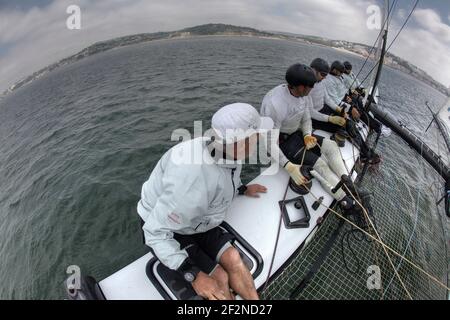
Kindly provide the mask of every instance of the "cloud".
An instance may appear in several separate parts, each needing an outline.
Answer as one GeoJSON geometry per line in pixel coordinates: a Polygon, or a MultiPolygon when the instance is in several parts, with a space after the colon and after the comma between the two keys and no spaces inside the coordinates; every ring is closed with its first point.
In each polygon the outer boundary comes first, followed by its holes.
{"type": "MultiPolygon", "coordinates": [[[[418,25],[411,27],[405,29],[392,48],[391,51],[401,57],[409,61],[427,72],[437,80],[450,87],[450,26],[442,22],[438,13],[430,9],[419,9],[413,14],[414,20],[418,25]]],[[[401,27],[395,24],[392,30],[397,30],[401,27]]]]}
{"type": "MultiPolygon", "coordinates": [[[[26,9],[8,7],[0,10],[0,48],[7,48],[0,51],[0,92],[15,82],[48,65],[72,54],[95,42],[135,33],[177,30],[186,27],[207,23],[225,23],[253,27],[258,29],[299,33],[372,44],[377,35],[377,31],[369,31],[366,26],[367,15],[365,9],[375,1],[361,0],[304,0],[300,1],[244,0],[187,0],[183,1],[169,0],[58,0],[50,3],[45,0],[45,6],[31,6],[26,9]],[[67,30],[66,25],[67,14],[65,9],[72,4],[80,5],[82,13],[82,30],[67,30]]],[[[440,81],[450,85],[450,73],[443,69],[436,68],[437,63],[448,51],[448,46],[442,43],[448,36],[448,26],[427,9],[416,12],[416,19],[420,19],[418,31],[426,32],[428,48],[412,42],[402,35],[394,50],[412,62],[422,67],[440,81]],[[417,55],[411,56],[411,47],[417,55]],[[424,63],[421,59],[429,61],[424,63]]]]}
{"type": "Polygon", "coordinates": [[[419,9],[414,12],[414,16],[417,23],[425,29],[429,31],[441,39],[446,42],[450,42],[450,26],[442,22],[440,17],[438,13],[431,9],[419,9]]]}

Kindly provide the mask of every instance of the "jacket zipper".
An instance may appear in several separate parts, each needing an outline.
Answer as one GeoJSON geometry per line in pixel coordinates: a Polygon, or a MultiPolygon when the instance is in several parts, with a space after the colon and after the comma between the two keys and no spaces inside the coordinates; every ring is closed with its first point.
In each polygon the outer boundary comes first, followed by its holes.
{"type": "Polygon", "coordinates": [[[231,173],[231,177],[233,188],[233,199],[234,199],[236,191],[234,180],[234,174],[236,169],[234,169],[236,168],[232,169],[231,173]]]}

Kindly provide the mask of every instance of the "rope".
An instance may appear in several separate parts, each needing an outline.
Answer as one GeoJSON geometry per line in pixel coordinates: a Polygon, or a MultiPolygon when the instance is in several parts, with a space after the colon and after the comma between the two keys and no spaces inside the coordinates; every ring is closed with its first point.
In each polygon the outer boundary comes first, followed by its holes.
{"type": "MultiPolygon", "coordinates": [[[[382,244],[382,239],[369,216],[365,208],[364,207],[352,193],[346,185],[344,183],[344,186],[353,198],[361,208],[366,218],[370,223],[377,237],[382,244]]],[[[385,247],[383,245],[383,249],[385,252],[386,256],[388,259],[396,275],[404,289],[411,301],[413,299],[411,295],[405,285],[403,281],[395,267],[385,247]]]]}
{"type": "MultiPolygon", "coordinates": [[[[270,278],[271,273],[273,268],[274,261],[278,245],[281,231],[281,227],[282,223],[283,215],[282,209],[280,207],[280,217],[279,221],[277,234],[273,252],[269,269],[268,273],[262,292],[265,292],[267,288],[270,278]]],[[[306,153],[306,144],[300,151],[300,153],[303,148],[304,150],[301,162],[300,167],[303,165],[306,153]]],[[[289,187],[289,183],[288,181],[282,201],[285,201],[289,187]]]]}
{"type": "MultiPolygon", "coordinates": [[[[417,227],[418,219],[418,212],[420,193],[420,188],[418,188],[417,196],[416,201],[415,220],[414,224],[413,229],[407,243],[405,250],[404,249],[403,255],[407,255],[406,254],[410,246],[414,234],[417,227]]],[[[383,294],[383,298],[384,297],[392,283],[394,277],[392,277],[390,281],[383,294]]],[[[400,268],[403,261],[399,261],[397,268],[397,272],[400,268]]],[[[421,150],[422,166],[423,164],[423,160],[422,156],[423,150],[423,141],[422,143],[421,150]]]]}
{"type": "MultiPolygon", "coordinates": [[[[450,293],[450,288],[435,277],[410,260],[387,245],[383,241],[376,229],[375,225],[368,215],[367,211],[351,192],[346,185],[344,185],[352,197],[361,208],[367,221],[369,222],[377,237],[374,236],[351,221],[330,207],[322,203],[317,196],[316,197],[306,185],[304,185],[314,199],[318,201],[319,205],[324,207],[328,210],[333,213],[339,218],[346,222],[369,238],[381,245],[396,275],[408,296],[411,300],[413,299],[400,276],[391,259],[388,252],[389,251],[401,259],[400,263],[404,261],[416,269],[424,274],[430,279],[440,286],[444,288],[450,293]]],[[[281,209],[280,211],[280,217],[276,241],[268,275],[264,286],[263,293],[267,288],[273,266],[275,256],[278,245],[281,230],[282,216],[281,209]]],[[[303,164],[306,152],[306,147],[302,157],[301,167],[303,164]]],[[[285,192],[283,200],[285,200],[289,186],[287,186],[285,192]]],[[[320,145],[318,144],[319,148],[321,149],[320,145]]]]}
{"type": "MultiPolygon", "coordinates": [[[[357,193],[357,197],[352,193],[348,187],[344,183],[344,186],[352,197],[360,207],[362,209],[366,223],[369,222],[374,232],[379,240],[375,239],[372,235],[361,228],[352,222],[351,224],[361,231],[368,235],[372,238],[383,244],[383,249],[394,271],[394,272],[408,296],[410,300],[414,300],[411,295],[403,281],[394,265],[390,256],[387,251],[383,242],[372,220],[371,220],[367,211],[357,198],[361,199],[355,187],[357,193]]],[[[307,186],[304,187],[310,192],[312,196],[318,200],[316,196],[311,192],[307,186]]],[[[345,162],[342,156],[342,154],[340,151],[341,158],[348,172],[348,169],[345,164],[345,162]]],[[[321,150],[322,150],[321,145],[317,144],[321,150]]],[[[328,207],[328,209],[332,209],[328,207]]]]}
{"type": "MultiPolygon", "coordinates": [[[[339,218],[345,221],[359,230],[370,238],[378,243],[392,253],[402,259],[413,267],[429,277],[432,280],[440,286],[444,288],[450,292],[450,288],[446,285],[441,282],[436,278],[424,270],[416,264],[405,257],[387,245],[381,240],[376,239],[376,238],[355,224],[333,209],[329,207],[322,203],[320,205],[326,208],[333,213],[339,218]]],[[[319,199],[309,190],[311,195],[317,200],[319,199]]]]}
{"type": "MultiPolygon", "coordinates": [[[[370,218],[369,215],[364,207],[357,199],[361,200],[361,198],[356,188],[355,189],[358,199],[355,197],[348,187],[344,184],[345,187],[355,201],[356,201],[363,211],[366,224],[367,225],[369,226],[369,222],[377,237],[381,240],[381,238],[374,224],[370,218]]],[[[404,284],[398,272],[395,268],[389,255],[385,249],[384,250],[389,261],[394,270],[394,271],[406,292],[411,300],[412,300],[412,298],[408,290],[404,284]]],[[[340,148],[339,147],[339,152],[348,174],[350,174],[342,155],[340,148]]],[[[347,240],[348,246],[352,252],[349,242],[349,237],[348,235],[347,240]]],[[[354,159],[354,145],[352,142],[353,157],[354,159]]],[[[347,268],[348,269],[349,269],[346,264],[345,259],[344,260],[344,262],[347,268]]],[[[346,256],[344,256],[343,247],[342,248],[342,252],[344,257],[346,256]]],[[[377,262],[378,260],[378,255],[377,257],[377,262]]]]}
{"type": "MultiPolygon", "coordinates": [[[[369,222],[373,230],[376,235],[380,240],[381,242],[381,238],[374,224],[370,218],[369,215],[363,205],[357,199],[361,200],[361,198],[356,188],[355,187],[356,194],[357,192],[356,198],[353,194],[348,187],[344,183],[344,186],[363,211],[365,220],[367,225],[369,225],[369,222]]],[[[405,291],[412,301],[412,297],[409,292],[400,276],[395,268],[395,267],[388,253],[384,247],[383,248],[388,259],[390,263],[393,268],[395,273],[403,287],[405,291]]],[[[352,141],[352,149],[354,153],[354,144],[352,141]]],[[[345,165],[345,162],[342,156],[342,154],[340,151],[342,161],[343,161],[345,165]]]]}
{"type": "MultiPolygon", "coordinates": [[[[265,292],[267,288],[272,270],[276,253],[278,245],[281,229],[282,222],[282,218],[283,216],[281,208],[280,209],[280,216],[277,234],[273,252],[269,269],[268,273],[262,292],[265,292]]],[[[286,198],[289,186],[289,182],[288,185],[286,187],[283,199],[283,202],[286,198]]]]}
{"type": "MultiPolygon", "coordinates": [[[[350,234],[353,234],[356,240],[361,241],[361,240],[356,238],[356,235],[354,235],[354,229],[351,229],[347,235],[347,241],[348,247],[353,254],[356,259],[357,259],[356,255],[352,249],[350,245],[350,234]]],[[[344,246],[345,234],[342,239],[341,247],[341,251],[344,263],[347,269],[350,271],[350,270],[347,265],[345,258],[344,246]]],[[[349,176],[350,177],[351,175],[346,163],[344,159],[340,148],[337,150],[339,150],[340,156],[343,161],[344,165],[349,176]]],[[[355,152],[354,151],[355,147],[353,143],[352,144],[352,151],[354,163],[356,164],[355,152]]],[[[376,251],[377,250],[374,250],[375,256],[376,262],[377,260],[377,265],[380,265],[378,255],[376,251]]],[[[365,221],[367,226],[369,224],[367,220],[367,218],[365,221]]],[[[359,260],[357,260],[358,264],[359,266],[359,260]]],[[[359,195],[358,193],[358,197],[360,197],[359,195]]]]}

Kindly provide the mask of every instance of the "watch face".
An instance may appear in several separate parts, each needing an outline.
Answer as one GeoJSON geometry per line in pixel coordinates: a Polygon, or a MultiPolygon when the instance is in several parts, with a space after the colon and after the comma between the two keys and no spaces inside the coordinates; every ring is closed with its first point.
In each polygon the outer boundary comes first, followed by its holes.
{"type": "Polygon", "coordinates": [[[195,279],[195,278],[194,274],[190,272],[186,272],[184,275],[185,280],[189,282],[193,282],[195,279]]]}

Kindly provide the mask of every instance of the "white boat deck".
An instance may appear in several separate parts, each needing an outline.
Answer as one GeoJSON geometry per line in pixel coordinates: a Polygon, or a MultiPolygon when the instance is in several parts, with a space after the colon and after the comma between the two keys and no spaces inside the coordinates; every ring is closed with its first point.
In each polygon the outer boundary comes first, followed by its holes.
{"type": "MultiPolygon", "coordinates": [[[[262,194],[260,198],[236,197],[233,202],[225,221],[231,225],[259,254],[264,262],[262,271],[254,281],[257,288],[263,285],[267,278],[275,244],[281,212],[279,206],[279,201],[282,200],[289,180],[288,174],[282,169],[275,175],[260,175],[249,184],[257,183],[266,186],[268,190],[267,194],[262,194]]],[[[162,299],[162,297],[149,280],[145,271],[145,266],[153,255],[149,253],[100,282],[100,286],[107,299],[162,299]]],[[[309,228],[293,229],[286,229],[284,223],[281,224],[281,232],[272,270],[273,275],[282,265],[307,239],[311,235],[317,224],[317,220],[325,215],[328,206],[332,204],[333,198],[325,192],[317,180],[313,180],[312,192],[304,197],[311,216],[309,228]],[[317,197],[324,197],[323,204],[315,211],[311,208],[316,199],[311,195],[313,194],[317,197]]],[[[345,147],[340,149],[347,168],[351,171],[360,152],[348,140],[345,147]]],[[[299,196],[289,189],[286,199],[291,199],[299,196]]],[[[291,217],[296,211],[290,203],[287,207],[291,217]]],[[[315,131],[315,133],[328,138],[331,134],[321,131],[315,131]]],[[[368,129],[363,125],[364,129],[360,130],[365,138],[368,129]]]]}

